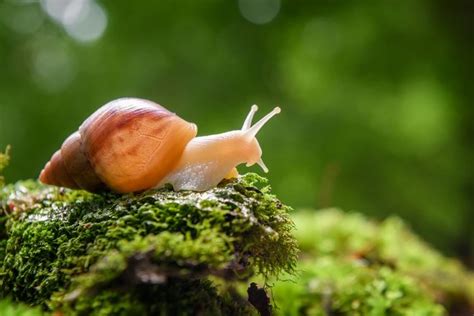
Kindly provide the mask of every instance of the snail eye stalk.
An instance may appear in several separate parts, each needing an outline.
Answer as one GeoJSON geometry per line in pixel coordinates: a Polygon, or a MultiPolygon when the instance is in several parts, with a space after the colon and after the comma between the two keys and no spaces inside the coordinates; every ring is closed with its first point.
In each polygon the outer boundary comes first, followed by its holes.
{"type": "Polygon", "coordinates": [[[257,111],[258,110],[258,106],[254,104],[255,105],[252,105],[251,109],[246,118],[244,122],[241,130],[244,131],[245,131],[251,127],[252,120],[254,116],[254,115],[257,111]]]}
{"type": "MultiPolygon", "coordinates": [[[[281,111],[280,107],[275,107],[272,111],[265,116],[252,126],[245,130],[245,133],[248,138],[251,139],[256,136],[260,129],[274,116],[280,113],[281,111]]],[[[248,116],[254,117],[253,116],[252,109],[248,116]]]]}

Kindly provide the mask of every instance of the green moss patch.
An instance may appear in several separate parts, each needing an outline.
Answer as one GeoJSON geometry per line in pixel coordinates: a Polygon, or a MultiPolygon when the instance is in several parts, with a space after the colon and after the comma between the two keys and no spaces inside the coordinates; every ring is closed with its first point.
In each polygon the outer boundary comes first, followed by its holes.
{"type": "Polygon", "coordinates": [[[334,209],[329,210],[300,212],[293,216],[297,228],[295,234],[300,242],[302,254],[298,269],[300,275],[296,278],[288,277],[295,282],[278,282],[272,290],[282,315],[444,315],[470,315],[474,310],[474,275],[466,269],[456,260],[445,257],[421,240],[398,218],[392,217],[380,222],[372,221],[357,213],[347,213],[334,209]]]}
{"type": "Polygon", "coordinates": [[[33,181],[22,182],[4,187],[0,199],[5,227],[0,246],[1,264],[0,271],[1,295],[35,305],[41,304],[51,309],[77,310],[79,314],[99,314],[110,309],[121,309],[125,316],[131,309],[141,308],[147,312],[185,312],[199,304],[204,312],[208,309],[227,312],[249,307],[237,303],[236,298],[228,299],[229,294],[219,292],[206,277],[213,276],[227,281],[244,280],[255,274],[276,278],[282,272],[293,273],[297,258],[297,244],[291,233],[293,225],[287,213],[291,210],[272,195],[265,179],[251,173],[233,181],[225,181],[215,188],[203,193],[179,192],[165,189],[121,196],[112,194],[98,195],[43,186],[33,181]],[[111,303],[120,298],[120,304],[111,303]],[[170,299],[175,300],[171,307],[170,299]]]}
{"type": "Polygon", "coordinates": [[[44,316],[45,314],[38,308],[33,308],[22,304],[12,303],[10,300],[6,299],[2,299],[4,300],[0,300],[0,315],[5,316],[44,316]]]}
{"type": "Polygon", "coordinates": [[[0,187],[4,186],[4,177],[2,176],[2,172],[8,165],[10,157],[9,156],[9,151],[10,147],[8,145],[5,151],[6,152],[0,152],[0,187]]]}

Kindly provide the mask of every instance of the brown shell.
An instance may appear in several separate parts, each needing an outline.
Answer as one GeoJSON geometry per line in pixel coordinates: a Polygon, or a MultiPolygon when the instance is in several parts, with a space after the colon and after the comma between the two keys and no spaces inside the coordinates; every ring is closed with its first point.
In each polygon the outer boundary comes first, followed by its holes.
{"type": "Polygon", "coordinates": [[[79,188],[94,192],[107,188],[122,193],[140,191],[153,187],[171,171],[178,161],[187,143],[196,136],[197,130],[196,125],[186,121],[154,102],[142,99],[130,98],[123,98],[109,102],[94,113],[80,126],[79,130],[66,139],[61,147],[46,165],[40,175],[40,181],[46,184],[61,186],[75,189],[79,188]]]}

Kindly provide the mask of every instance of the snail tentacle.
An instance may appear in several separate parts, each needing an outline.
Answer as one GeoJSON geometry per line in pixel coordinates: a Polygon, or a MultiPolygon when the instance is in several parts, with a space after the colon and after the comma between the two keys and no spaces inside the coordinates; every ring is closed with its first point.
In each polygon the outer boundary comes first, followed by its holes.
{"type": "Polygon", "coordinates": [[[252,120],[254,116],[258,109],[258,107],[255,103],[254,105],[252,105],[251,109],[246,118],[244,122],[241,130],[244,131],[245,131],[251,127],[252,120]]]}

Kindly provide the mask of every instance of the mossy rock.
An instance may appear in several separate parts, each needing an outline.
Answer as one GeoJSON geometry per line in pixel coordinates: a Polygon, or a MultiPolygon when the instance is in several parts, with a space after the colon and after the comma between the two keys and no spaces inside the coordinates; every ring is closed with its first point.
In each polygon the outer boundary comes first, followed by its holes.
{"type": "Polygon", "coordinates": [[[33,180],[6,186],[0,196],[3,213],[1,222],[3,226],[0,243],[0,296],[34,305],[41,305],[45,310],[63,311],[69,314],[97,315],[176,314],[243,314],[256,312],[254,308],[230,286],[218,288],[212,278],[223,280],[230,285],[237,281],[245,282],[254,275],[261,275],[266,279],[279,276],[282,272],[293,273],[297,258],[298,247],[291,233],[293,225],[289,217],[290,208],[282,203],[272,194],[264,179],[254,174],[248,174],[232,181],[225,181],[215,188],[203,193],[187,192],[175,192],[170,189],[154,190],[139,194],[119,195],[109,194],[95,195],[80,191],[65,190],[41,185],[33,180]]]}
{"type": "Polygon", "coordinates": [[[413,233],[401,219],[392,217],[380,222],[371,220],[358,213],[329,209],[320,211],[306,211],[295,213],[292,217],[296,225],[295,235],[299,241],[302,253],[297,270],[300,272],[297,277],[287,276],[293,282],[279,282],[271,289],[282,315],[434,315],[474,315],[474,274],[466,269],[459,261],[444,256],[428,245],[413,233]]]}

